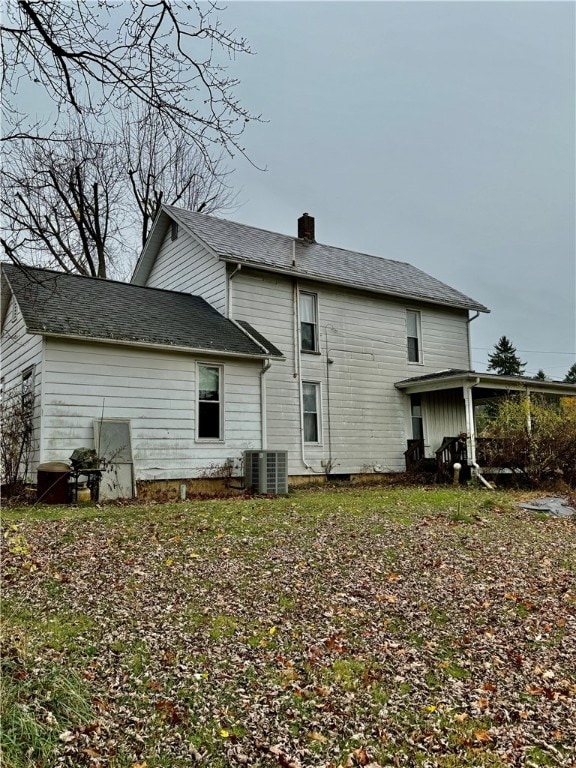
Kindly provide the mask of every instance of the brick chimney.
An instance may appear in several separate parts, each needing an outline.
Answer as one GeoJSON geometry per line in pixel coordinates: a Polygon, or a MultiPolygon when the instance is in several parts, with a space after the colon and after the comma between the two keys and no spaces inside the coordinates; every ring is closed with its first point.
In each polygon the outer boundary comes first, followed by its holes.
{"type": "Polygon", "coordinates": [[[307,213],[304,213],[298,220],[298,238],[310,242],[315,242],[315,219],[307,213]]]}

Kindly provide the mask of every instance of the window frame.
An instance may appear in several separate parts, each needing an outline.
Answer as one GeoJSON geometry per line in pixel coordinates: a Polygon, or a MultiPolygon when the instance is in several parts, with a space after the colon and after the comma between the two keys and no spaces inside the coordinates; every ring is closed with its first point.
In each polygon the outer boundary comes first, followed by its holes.
{"type": "Polygon", "coordinates": [[[303,439],[305,444],[309,446],[321,446],[323,443],[322,416],[322,393],[321,382],[305,380],[302,384],[301,394],[302,404],[303,439]],[[317,440],[306,440],[306,414],[314,413],[316,417],[316,426],[317,440]],[[304,386],[314,386],[315,394],[315,399],[316,411],[305,411],[304,386]]]}
{"type": "Polygon", "coordinates": [[[412,439],[424,441],[424,418],[422,400],[420,393],[410,394],[410,405],[411,429],[412,439]],[[421,434],[418,436],[414,433],[418,430],[421,434]],[[418,425],[419,429],[415,429],[416,424],[418,425]]]}
{"type": "Polygon", "coordinates": [[[318,310],[318,295],[316,292],[305,290],[299,290],[298,295],[298,300],[299,304],[298,308],[299,322],[299,344],[301,352],[311,354],[319,354],[319,333],[318,310]],[[304,296],[312,298],[313,302],[314,323],[306,323],[307,325],[311,325],[313,329],[313,348],[304,348],[303,343],[303,338],[302,327],[305,321],[302,318],[302,299],[304,296]]]}
{"type": "Polygon", "coordinates": [[[195,392],[196,408],[195,441],[201,443],[221,443],[225,442],[224,405],[224,364],[216,363],[197,362],[196,367],[196,385],[195,392]],[[200,400],[200,377],[202,368],[213,368],[218,370],[218,384],[219,424],[218,437],[204,437],[200,436],[200,415],[201,403],[213,403],[213,400],[200,400]]]}
{"type": "Polygon", "coordinates": [[[421,311],[409,308],[407,308],[405,317],[406,325],[407,361],[409,365],[423,365],[424,362],[423,357],[422,328],[421,311]],[[416,327],[417,336],[413,336],[409,331],[409,321],[408,319],[410,314],[415,315],[416,327]],[[416,355],[417,359],[410,359],[411,352],[410,343],[410,339],[416,339],[416,355]]]}

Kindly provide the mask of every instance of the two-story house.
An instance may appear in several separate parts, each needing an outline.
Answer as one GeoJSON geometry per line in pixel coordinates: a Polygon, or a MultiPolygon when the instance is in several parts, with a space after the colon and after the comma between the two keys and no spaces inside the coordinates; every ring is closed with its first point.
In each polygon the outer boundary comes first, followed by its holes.
{"type": "Polygon", "coordinates": [[[3,312],[3,345],[7,347],[10,385],[32,369],[36,386],[35,462],[65,458],[72,449],[99,443],[103,423],[110,434],[115,420],[127,425],[116,443],[129,440],[132,479],[176,482],[242,472],[242,452],[247,449],[287,450],[290,478],[358,475],[404,471],[408,446],[433,457],[448,436],[465,442],[470,465],[475,466],[474,404],[501,391],[520,390],[576,394],[571,385],[475,373],[471,369],[470,324],[487,307],[408,264],[317,243],[314,219],[306,213],[299,219],[294,237],[164,205],[128,284],[46,273],[50,279],[29,280],[12,265],[3,269],[9,296],[13,296],[14,325],[10,326],[10,305],[3,312]],[[10,338],[23,348],[32,347],[25,366],[12,362],[18,355],[10,338]]]}

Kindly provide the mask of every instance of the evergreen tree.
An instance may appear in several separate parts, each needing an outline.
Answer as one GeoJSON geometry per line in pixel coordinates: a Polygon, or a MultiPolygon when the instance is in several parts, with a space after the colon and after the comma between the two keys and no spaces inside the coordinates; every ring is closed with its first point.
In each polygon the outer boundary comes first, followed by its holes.
{"type": "Polygon", "coordinates": [[[567,383],[576,384],[576,361],[571,367],[567,373],[564,379],[564,382],[567,383]]]}
{"type": "Polygon", "coordinates": [[[494,370],[498,375],[519,376],[524,374],[526,363],[521,361],[516,353],[516,349],[511,342],[506,336],[502,336],[494,348],[494,352],[488,355],[488,370],[494,370]]]}
{"type": "Polygon", "coordinates": [[[543,369],[539,369],[534,378],[536,380],[542,381],[546,381],[547,377],[543,369]]]}

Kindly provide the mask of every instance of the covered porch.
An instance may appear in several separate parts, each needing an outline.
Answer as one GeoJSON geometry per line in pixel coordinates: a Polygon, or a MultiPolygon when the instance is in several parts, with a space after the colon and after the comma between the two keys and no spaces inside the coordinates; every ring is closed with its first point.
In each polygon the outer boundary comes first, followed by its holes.
{"type": "Polygon", "coordinates": [[[446,370],[396,382],[395,387],[406,395],[409,418],[407,447],[405,454],[406,470],[423,469],[433,472],[439,480],[452,478],[454,463],[462,464],[461,480],[473,476],[482,476],[482,471],[489,469],[506,469],[512,472],[522,472],[529,459],[526,455],[511,456],[502,442],[477,436],[477,407],[511,394],[520,393],[529,398],[534,394],[565,396],[576,396],[576,385],[559,382],[535,380],[526,377],[504,376],[467,370],[446,370]]]}

